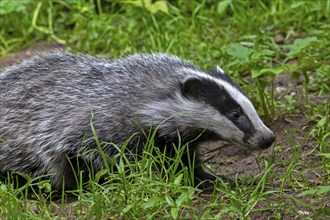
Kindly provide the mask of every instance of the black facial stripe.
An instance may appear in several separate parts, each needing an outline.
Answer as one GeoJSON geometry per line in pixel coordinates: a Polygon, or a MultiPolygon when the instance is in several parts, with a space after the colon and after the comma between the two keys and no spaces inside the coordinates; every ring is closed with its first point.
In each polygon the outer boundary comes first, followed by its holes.
{"type": "Polygon", "coordinates": [[[231,121],[245,134],[243,139],[247,139],[252,136],[255,130],[249,118],[248,118],[243,110],[233,97],[230,96],[226,89],[225,89],[213,81],[211,80],[201,78],[197,79],[196,78],[188,80],[191,81],[186,83],[183,93],[189,98],[194,98],[205,102],[205,103],[210,105],[231,121]],[[238,119],[235,119],[232,114],[234,111],[238,112],[240,116],[238,119]]]}

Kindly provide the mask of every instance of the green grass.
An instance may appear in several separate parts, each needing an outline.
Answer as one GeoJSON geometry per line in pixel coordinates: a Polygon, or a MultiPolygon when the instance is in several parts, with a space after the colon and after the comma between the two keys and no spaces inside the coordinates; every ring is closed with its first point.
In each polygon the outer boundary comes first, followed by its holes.
{"type": "Polygon", "coordinates": [[[174,0],[165,2],[144,0],[135,2],[98,0],[55,0],[43,1],[23,0],[19,1],[1,0],[0,5],[0,56],[4,59],[18,51],[39,41],[56,42],[64,45],[70,50],[112,58],[136,52],[169,52],[192,61],[198,66],[208,69],[220,64],[243,88],[251,99],[260,114],[268,123],[281,125],[283,117],[290,121],[303,120],[304,128],[289,129],[284,126],[285,134],[275,145],[272,154],[266,158],[255,158],[265,169],[260,175],[248,179],[237,176],[236,183],[220,181],[212,193],[204,193],[193,187],[189,168],[177,171],[180,166],[180,154],[186,146],[177,146],[178,157],[173,161],[153,147],[153,138],[145,145],[146,149],[142,159],[131,161],[123,154],[118,154],[118,160],[93,176],[86,186],[69,192],[54,192],[48,180],[32,180],[27,174],[22,177],[28,180],[26,185],[14,189],[15,178],[10,175],[0,183],[0,219],[56,219],[60,218],[105,219],[226,219],[294,219],[324,219],[330,216],[329,194],[330,190],[330,151],[329,147],[330,129],[329,121],[330,65],[330,41],[329,36],[330,0],[298,1],[268,1],[260,0],[242,1],[224,0],[220,1],[174,0]],[[282,94],[276,91],[276,80],[289,75],[286,79],[294,85],[294,92],[282,94]],[[101,177],[106,177],[103,184],[97,182],[101,177]],[[116,167],[117,173],[110,167],[116,167]]]}

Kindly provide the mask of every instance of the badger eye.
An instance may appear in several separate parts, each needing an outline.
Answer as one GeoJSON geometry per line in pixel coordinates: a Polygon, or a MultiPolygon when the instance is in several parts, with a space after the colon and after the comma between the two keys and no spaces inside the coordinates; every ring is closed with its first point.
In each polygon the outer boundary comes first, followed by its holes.
{"type": "Polygon", "coordinates": [[[234,119],[238,119],[240,116],[240,115],[237,111],[233,111],[235,112],[232,112],[232,116],[234,119]]]}

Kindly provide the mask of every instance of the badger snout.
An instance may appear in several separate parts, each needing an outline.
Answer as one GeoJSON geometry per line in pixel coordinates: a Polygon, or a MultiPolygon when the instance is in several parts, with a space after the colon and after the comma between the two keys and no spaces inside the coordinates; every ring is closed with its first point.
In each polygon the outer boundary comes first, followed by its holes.
{"type": "Polygon", "coordinates": [[[275,140],[275,136],[273,132],[269,132],[266,134],[262,135],[259,137],[258,146],[261,149],[266,149],[270,147],[274,142],[275,140]]]}
{"type": "Polygon", "coordinates": [[[246,147],[252,150],[256,150],[265,149],[269,148],[274,142],[276,137],[274,133],[266,127],[266,129],[263,129],[261,132],[260,130],[255,132],[248,140],[247,142],[248,144],[246,147]]]}

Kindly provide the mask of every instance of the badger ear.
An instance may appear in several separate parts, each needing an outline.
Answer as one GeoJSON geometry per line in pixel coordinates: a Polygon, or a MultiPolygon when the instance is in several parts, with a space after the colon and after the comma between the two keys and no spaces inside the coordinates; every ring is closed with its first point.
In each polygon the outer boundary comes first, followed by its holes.
{"type": "Polygon", "coordinates": [[[217,75],[216,77],[221,78],[221,79],[226,81],[238,88],[240,90],[235,84],[226,72],[217,65],[215,68],[215,71],[217,75]]]}
{"type": "Polygon", "coordinates": [[[221,69],[221,68],[218,64],[215,68],[215,71],[220,74],[223,75],[227,75],[223,69],[221,69]]]}
{"type": "Polygon", "coordinates": [[[203,94],[204,90],[205,87],[203,86],[204,82],[205,81],[197,77],[189,77],[182,82],[181,86],[181,90],[183,95],[188,98],[196,98],[198,99],[202,97],[201,95],[203,94]]]}

